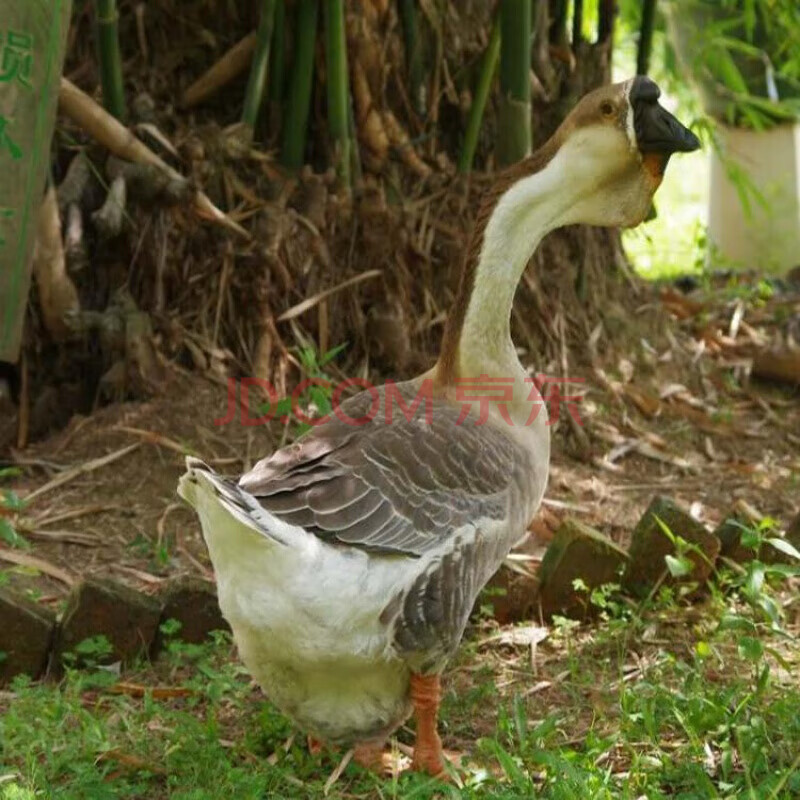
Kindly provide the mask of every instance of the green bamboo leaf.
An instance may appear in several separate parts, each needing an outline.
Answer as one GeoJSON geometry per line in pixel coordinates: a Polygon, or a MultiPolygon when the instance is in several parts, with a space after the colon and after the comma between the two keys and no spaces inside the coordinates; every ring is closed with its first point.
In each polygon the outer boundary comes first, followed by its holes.
{"type": "Polygon", "coordinates": [[[256,125],[267,81],[268,68],[270,61],[270,49],[273,37],[273,28],[276,4],[274,0],[263,0],[257,36],[256,48],[251,66],[241,121],[250,128],[251,134],[256,125]]]}
{"type": "Polygon", "coordinates": [[[501,39],[499,15],[495,20],[493,25],[489,43],[483,57],[478,84],[475,91],[469,114],[464,142],[461,152],[458,165],[459,172],[467,174],[471,170],[485,108],[491,86],[497,67],[500,51],[501,39]]]}
{"type": "Polygon", "coordinates": [[[738,67],[733,59],[726,49],[719,47],[715,47],[707,62],[712,73],[729,89],[738,94],[746,95],[748,92],[747,84],[738,67]]]}

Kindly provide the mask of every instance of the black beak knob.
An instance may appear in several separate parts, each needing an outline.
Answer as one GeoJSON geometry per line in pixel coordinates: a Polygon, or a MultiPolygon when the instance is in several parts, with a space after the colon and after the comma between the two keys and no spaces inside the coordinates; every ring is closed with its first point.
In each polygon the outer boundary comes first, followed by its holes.
{"type": "Polygon", "coordinates": [[[690,152],[700,148],[700,143],[696,135],[687,128],[657,102],[661,92],[657,85],[647,77],[637,75],[629,92],[629,98],[634,114],[634,128],[638,147],[642,153],[658,153],[668,156],[676,152],[690,152]]]}

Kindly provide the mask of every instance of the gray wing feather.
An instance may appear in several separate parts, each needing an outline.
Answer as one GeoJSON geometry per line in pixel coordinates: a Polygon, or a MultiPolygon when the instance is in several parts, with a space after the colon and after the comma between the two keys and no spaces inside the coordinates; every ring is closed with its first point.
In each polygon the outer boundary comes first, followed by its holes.
{"type": "Polygon", "coordinates": [[[390,600],[381,615],[381,621],[393,628],[392,644],[395,650],[407,661],[414,672],[425,674],[440,671],[459,643],[479,592],[497,568],[506,551],[501,542],[480,529],[470,526],[459,533],[448,550],[433,558],[411,583],[390,600]]]}
{"type": "MultiPolygon", "coordinates": [[[[427,420],[423,406],[410,420],[395,411],[393,422],[386,423],[384,392],[379,391],[381,403],[373,420],[357,428],[334,416],[294,444],[261,461],[240,479],[240,487],[255,497],[267,511],[326,540],[373,551],[420,556],[438,547],[453,532],[479,519],[502,520],[526,504],[520,501],[538,489],[530,485],[531,467],[529,455],[503,432],[487,424],[477,426],[468,418],[463,425],[456,424],[462,407],[440,400],[432,400],[427,420]]],[[[366,414],[373,400],[367,391],[343,403],[343,411],[353,419],[366,414]]],[[[416,384],[397,385],[409,400],[415,396],[416,384]]]]}

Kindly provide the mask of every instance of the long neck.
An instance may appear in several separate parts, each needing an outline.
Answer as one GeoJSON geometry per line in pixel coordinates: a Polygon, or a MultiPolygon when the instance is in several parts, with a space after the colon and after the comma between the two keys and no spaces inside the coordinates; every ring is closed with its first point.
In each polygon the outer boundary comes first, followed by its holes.
{"type": "Polygon", "coordinates": [[[488,374],[517,376],[523,372],[510,336],[510,318],[515,291],[526,265],[542,238],[553,229],[572,222],[581,189],[565,178],[562,159],[558,155],[548,160],[539,170],[520,178],[512,173],[502,176],[497,187],[485,200],[475,226],[472,242],[467,252],[460,287],[443,341],[438,367],[439,380],[445,384],[452,384],[459,378],[488,374]]]}

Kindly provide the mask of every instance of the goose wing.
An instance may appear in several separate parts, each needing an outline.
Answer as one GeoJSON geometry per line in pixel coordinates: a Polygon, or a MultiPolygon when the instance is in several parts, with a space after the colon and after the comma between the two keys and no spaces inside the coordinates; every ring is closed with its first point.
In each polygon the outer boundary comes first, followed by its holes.
{"type": "MultiPolygon", "coordinates": [[[[256,498],[266,510],[287,523],[297,525],[324,540],[376,552],[423,556],[460,530],[481,520],[512,523],[530,496],[538,493],[545,479],[547,455],[543,469],[539,471],[527,451],[499,429],[490,424],[476,425],[472,417],[460,422],[461,406],[435,398],[408,418],[396,407],[383,388],[361,393],[342,404],[341,411],[300,440],[265,459],[240,478],[240,487],[256,498]],[[365,420],[371,408],[376,412],[365,420]]],[[[396,386],[406,403],[413,399],[417,387],[411,383],[396,386]]],[[[512,538],[522,533],[518,523],[510,525],[512,538]]]]}

